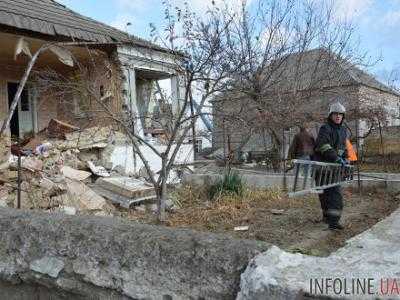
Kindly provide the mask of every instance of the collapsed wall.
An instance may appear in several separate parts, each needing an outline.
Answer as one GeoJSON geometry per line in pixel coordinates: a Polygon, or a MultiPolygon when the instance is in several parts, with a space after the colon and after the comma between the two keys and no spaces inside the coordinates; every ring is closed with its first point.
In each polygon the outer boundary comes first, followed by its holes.
{"type": "Polygon", "coordinates": [[[22,299],[32,299],[31,291],[48,294],[59,295],[53,299],[89,298],[94,299],[234,299],[238,291],[241,272],[246,268],[248,261],[258,253],[267,249],[268,245],[260,242],[234,239],[221,235],[196,232],[189,230],[139,224],[116,218],[84,216],[80,217],[6,209],[0,209],[0,276],[2,293],[9,294],[9,298],[22,299]]]}

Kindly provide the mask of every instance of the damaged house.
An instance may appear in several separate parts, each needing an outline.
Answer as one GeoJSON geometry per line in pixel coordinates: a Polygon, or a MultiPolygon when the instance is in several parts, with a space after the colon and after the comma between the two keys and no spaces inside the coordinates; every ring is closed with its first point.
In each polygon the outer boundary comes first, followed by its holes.
{"type": "MultiPolygon", "coordinates": [[[[0,143],[0,205],[27,208],[62,209],[73,214],[78,210],[107,214],[112,208],[106,203],[105,198],[129,208],[134,201],[154,199],[155,193],[154,188],[146,182],[148,172],[126,133],[133,132],[147,142],[161,154],[167,146],[163,139],[168,123],[179,107],[183,91],[183,80],[179,73],[182,56],[152,43],[81,15],[52,0],[1,0],[0,6],[0,121],[3,125],[8,116],[12,116],[0,143]],[[28,66],[35,58],[40,49],[13,115],[10,108],[28,66]],[[12,203],[17,198],[15,184],[17,180],[16,169],[24,170],[19,179],[22,203],[12,203]],[[161,91],[159,80],[169,86],[170,98],[166,100],[158,95],[161,91]],[[17,156],[23,156],[21,167],[17,167],[17,156]]],[[[155,175],[161,168],[161,159],[144,144],[140,150],[155,175]]],[[[188,144],[181,147],[174,163],[193,161],[193,145],[188,144]]]]}
{"type": "Polygon", "coordinates": [[[262,87],[260,91],[256,93],[259,97],[252,98],[252,94],[238,91],[222,95],[212,101],[214,121],[213,136],[213,149],[224,149],[226,154],[231,151],[238,153],[265,153],[277,152],[280,157],[285,158],[292,138],[298,127],[309,122],[316,131],[324,120],[330,104],[340,98],[348,112],[346,119],[353,142],[357,135],[361,136],[370,130],[372,119],[380,118],[380,122],[388,126],[399,126],[400,96],[396,91],[377,80],[369,74],[326,49],[316,49],[308,51],[289,54],[272,62],[262,73],[261,78],[257,83],[262,87]]]}
{"type": "MultiPolygon", "coordinates": [[[[44,130],[52,119],[61,121],[80,128],[112,125],[113,121],[110,115],[132,119],[132,129],[144,137],[160,131],[146,117],[148,113],[159,112],[159,107],[154,98],[154,82],[168,78],[171,86],[171,98],[174,99],[171,110],[178,104],[181,93],[180,78],[176,67],[177,57],[166,49],[81,15],[52,0],[5,0],[0,2],[0,120],[5,119],[19,83],[32,56],[42,46],[47,43],[74,42],[78,45],[65,47],[68,51],[60,47],[54,47],[41,53],[36,62],[25,88],[22,93],[20,102],[8,128],[11,136],[23,138],[34,135],[44,130]],[[56,76],[61,83],[64,79],[79,78],[84,72],[87,81],[91,81],[92,95],[81,93],[76,86],[69,89],[67,84],[55,87],[52,91],[52,84],[45,81],[56,76]],[[41,80],[41,85],[34,78],[38,73],[41,80]],[[92,96],[100,99],[101,103],[91,100],[92,96]],[[105,108],[109,114],[104,113],[105,108]],[[74,57],[68,56],[68,52],[74,57]]],[[[132,161],[125,164],[126,171],[138,171],[138,166],[132,161]]],[[[116,165],[127,156],[125,152],[123,159],[120,154],[115,154],[116,165]]]]}

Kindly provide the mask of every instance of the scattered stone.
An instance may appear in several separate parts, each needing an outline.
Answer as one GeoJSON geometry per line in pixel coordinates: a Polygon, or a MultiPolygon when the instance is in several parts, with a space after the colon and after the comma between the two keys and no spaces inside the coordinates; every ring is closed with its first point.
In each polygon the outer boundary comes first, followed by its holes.
{"type": "Polygon", "coordinates": [[[12,180],[16,180],[18,176],[18,172],[16,171],[12,171],[10,170],[7,175],[8,179],[12,181],[12,180]]]}
{"type": "Polygon", "coordinates": [[[61,173],[66,177],[70,179],[72,179],[82,181],[90,177],[92,173],[84,171],[76,170],[68,166],[65,166],[61,168],[61,173]]]}
{"type": "Polygon", "coordinates": [[[79,130],[79,128],[66,123],[55,119],[51,119],[48,125],[47,130],[48,137],[61,139],[66,139],[66,134],[79,130]]]}
{"type": "Polygon", "coordinates": [[[100,157],[99,151],[95,150],[82,150],[84,151],[80,151],[79,155],[78,153],[78,158],[82,161],[86,162],[89,161],[95,162],[99,160],[99,155],[100,157]]]}
{"type": "Polygon", "coordinates": [[[76,215],[77,211],[78,210],[74,207],[66,206],[60,206],[60,211],[68,215],[76,215]]]}
{"type": "Polygon", "coordinates": [[[33,261],[30,265],[30,269],[36,272],[47,275],[53,278],[57,278],[59,273],[63,270],[64,266],[64,262],[63,261],[53,257],[43,257],[43,258],[33,261]]]}
{"type": "Polygon", "coordinates": [[[234,227],[234,231],[247,231],[249,230],[249,226],[236,226],[238,227],[234,227]]]}
{"type": "Polygon", "coordinates": [[[65,177],[61,175],[54,175],[56,176],[52,176],[51,181],[55,183],[65,183],[65,177]]]}
{"type": "Polygon", "coordinates": [[[95,164],[93,162],[89,161],[87,161],[87,164],[89,168],[93,173],[94,174],[100,177],[110,177],[110,175],[104,167],[100,166],[95,166],[95,164]]]}
{"type": "Polygon", "coordinates": [[[123,176],[126,176],[127,175],[125,171],[125,168],[123,166],[119,165],[118,165],[116,166],[112,169],[112,170],[117,173],[123,176]]]}
{"type": "Polygon", "coordinates": [[[81,211],[90,210],[88,211],[95,210],[109,210],[110,206],[105,199],[96,193],[86,185],[79,181],[72,180],[67,178],[66,180],[67,184],[68,193],[70,197],[70,201],[72,202],[70,206],[76,207],[81,211]]]}
{"type": "Polygon", "coordinates": [[[66,192],[66,188],[61,184],[58,184],[49,179],[44,177],[44,178],[41,179],[39,185],[42,190],[44,194],[50,197],[56,196],[65,192],[66,192]]]}
{"type": "Polygon", "coordinates": [[[113,136],[113,129],[110,127],[93,127],[81,131],[72,133],[66,134],[66,141],[60,145],[61,148],[66,149],[72,149],[74,148],[82,150],[88,149],[101,148],[106,148],[108,144],[111,140],[113,136]]]}
{"type": "Polygon", "coordinates": [[[103,161],[102,164],[104,166],[106,170],[112,170],[113,166],[113,163],[110,161],[103,161]]]}
{"type": "Polygon", "coordinates": [[[4,189],[0,189],[0,207],[7,207],[8,205],[8,201],[9,193],[7,189],[3,188],[4,189]]]}
{"type": "MultiPolygon", "coordinates": [[[[24,180],[21,184],[21,208],[24,209],[35,209],[48,208],[50,205],[50,198],[45,196],[40,188],[24,180]]],[[[18,201],[17,196],[15,196],[14,203],[14,208],[18,207],[18,201]]]]}
{"type": "Polygon", "coordinates": [[[22,158],[21,159],[21,167],[32,171],[39,171],[43,170],[43,161],[39,159],[32,157],[24,157],[22,158]]]}
{"type": "Polygon", "coordinates": [[[112,213],[109,213],[105,211],[101,210],[102,211],[98,211],[94,212],[94,215],[97,216],[101,216],[103,217],[108,216],[112,216],[112,213]]]}
{"type": "Polygon", "coordinates": [[[271,209],[270,212],[275,215],[282,215],[284,212],[284,210],[282,209],[271,209]]]}
{"type": "Polygon", "coordinates": [[[9,167],[8,166],[8,159],[10,152],[10,148],[11,144],[10,137],[8,134],[4,134],[0,136],[0,165],[1,169],[9,167]]]}
{"type": "Polygon", "coordinates": [[[59,207],[64,205],[65,204],[71,204],[72,202],[70,199],[69,195],[66,193],[62,194],[59,195],[55,196],[54,196],[50,198],[50,202],[51,202],[53,207],[59,207]]]}

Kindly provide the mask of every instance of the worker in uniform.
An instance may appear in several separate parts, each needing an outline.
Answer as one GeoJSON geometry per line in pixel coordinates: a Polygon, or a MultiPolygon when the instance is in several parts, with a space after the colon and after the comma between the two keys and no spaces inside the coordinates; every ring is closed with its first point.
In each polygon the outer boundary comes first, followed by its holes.
{"type": "MultiPolygon", "coordinates": [[[[329,114],[326,123],[321,126],[316,141],[314,159],[317,161],[335,163],[341,164],[343,166],[348,165],[346,147],[347,131],[343,123],[346,111],[345,107],[339,102],[330,105],[329,114]]],[[[343,199],[340,185],[325,189],[324,189],[323,193],[318,195],[321,205],[323,217],[323,221],[329,225],[328,229],[335,230],[342,230],[343,226],[339,222],[343,208],[343,199]]]]}

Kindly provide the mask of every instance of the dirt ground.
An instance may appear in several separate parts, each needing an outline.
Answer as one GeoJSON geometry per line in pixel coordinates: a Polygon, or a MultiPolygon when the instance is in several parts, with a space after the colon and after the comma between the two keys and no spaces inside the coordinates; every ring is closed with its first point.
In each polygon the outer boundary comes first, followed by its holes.
{"type": "MultiPolygon", "coordinates": [[[[344,213],[341,221],[346,229],[340,232],[327,230],[327,225],[320,222],[321,216],[320,206],[317,195],[311,195],[301,198],[289,198],[279,191],[265,191],[247,190],[243,197],[222,197],[213,201],[208,201],[204,191],[196,190],[190,187],[185,187],[175,192],[175,196],[179,201],[182,208],[168,214],[167,226],[189,228],[201,231],[208,231],[227,234],[237,238],[261,240],[278,246],[288,251],[299,252],[312,255],[325,256],[343,246],[348,239],[364,231],[386,217],[398,207],[400,202],[399,198],[387,194],[382,190],[364,190],[361,196],[356,190],[344,189],[344,213]],[[248,226],[248,231],[234,231],[235,226],[248,226]]],[[[130,219],[148,223],[156,223],[155,215],[149,212],[125,211],[124,215],[130,219]]]]}

